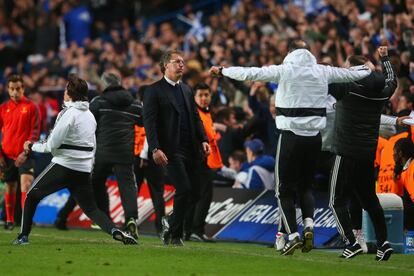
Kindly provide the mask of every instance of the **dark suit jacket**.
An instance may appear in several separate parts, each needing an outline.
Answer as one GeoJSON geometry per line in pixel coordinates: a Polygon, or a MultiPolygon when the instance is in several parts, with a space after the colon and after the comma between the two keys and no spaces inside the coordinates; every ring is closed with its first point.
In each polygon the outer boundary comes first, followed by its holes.
{"type": "MultiPolygon", "coordinates": [[[[166,154],[169,159],[173,157],[178,147],[179,141],[179,136],[180,118],[177,101],[171,90],[170,85],[164,78],[152,84],[146,89],[144,99],[144,125],[150,153],[156,148],[160,149],[166,154]]],[[[185,103],[190,119],[190,125],[194,151],[197,154],[196,158],[201,160],[201,143],[205,141],[208,142],[203,125],[198,113],[191,88],[182,82],[180,82],[181,87],[184,95],[185,103]]]]}

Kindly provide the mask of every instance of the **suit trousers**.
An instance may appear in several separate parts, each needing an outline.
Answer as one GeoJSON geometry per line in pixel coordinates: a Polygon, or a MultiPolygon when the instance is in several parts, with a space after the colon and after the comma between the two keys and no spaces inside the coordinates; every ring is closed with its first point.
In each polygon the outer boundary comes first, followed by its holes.
{"type": "Polygon", "coordinates": [[[176,153],[169,161],[166,167],[168,176],[169,176],[175,189],[173,212],[169,219],[170,229],[170,234],[171,238],[182,238],[183,234],[184,221],[187,211],[198,199],[198,186],[197,173],[199,165],[199,161],[195,159],[188,154],[182,154],[176,153]]]}

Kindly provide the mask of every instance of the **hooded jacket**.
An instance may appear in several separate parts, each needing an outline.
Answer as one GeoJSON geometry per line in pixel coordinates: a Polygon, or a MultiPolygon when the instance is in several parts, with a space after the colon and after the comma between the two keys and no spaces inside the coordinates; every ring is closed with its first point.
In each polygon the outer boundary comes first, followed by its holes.
{"type": "Polygon", "coordinates": [[[375,157],[378,140],[381,113],[385,103],[393,94],[397,86],[397,80],[388,57],[381,58],[383,73],[379,72],[373,72],[365,78],[357,82],[344,84],[334,84],[329,86],[329,92],[337,99],[335,121],[334,125],[333,150],[338,155],[361,159],[369,159],[374,161],[375,157]]]}
{"type": "Polygon", "coordinates": [[[277,65],[265,66],[260,68],[256,67],[245,68],[241,67],[229,67],[222,70],[223,75],[230,78],[242,81],[258,81],[275,82],[279,84],[275,99],[277,112],[276,120],[276,124],[279,129],[291,131],[298,135],[307,136],[316,136],[321,129],[326,127],[326,110],[328,95],[328,84],[356,81],[369,75],[370,70],[363,65],[356,71],[317,64],[316,59],[307,49],[297,49],[288,54],[281,65],[277,65]]]}
{"type": "Polygon", "coordinates": [[[130,92],[129,92],[119,85],[106,88],[101,95],[94,98],[91,102],[90,109],[97,122],[96,138],[97,142],[96,158],[98,162],[122,163],[124,164],[133,163],[134,159],[134,151],[135,131],[134,126],[138,125],[142,126],[142,106],[139,102],[135,101],[130,92]]]}
{"type": "Polygon", "coordinates": [[[58,115],[54,127],[46,141],[33,143],[32,151],[39,152],[50,152],[53,156],[52,162],[73,170],[90,173],[92,171],[94,155],[96,144],[95,134],[96,126],[95,118],[89,110],[89,103],[85,101],[78,101],[74,102],[65,102],[65,107],[58,115]]]}

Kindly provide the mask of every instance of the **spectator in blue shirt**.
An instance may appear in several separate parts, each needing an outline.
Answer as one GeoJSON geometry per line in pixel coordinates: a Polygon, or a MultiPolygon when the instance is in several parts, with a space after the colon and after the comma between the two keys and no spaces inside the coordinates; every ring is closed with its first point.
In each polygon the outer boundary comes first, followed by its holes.
{"type": "Polygon", "coordinates": [[[232,188],[259,189],[274,190],[274,174],[275,160],[273,157],[263,154],[264,148],[263,142],[259,139],[254,139],[248,141],[244,144],[246,152],[247,157],[247,161],[242,164],[241,170],[236,177],[236,181],[232,188]]]}

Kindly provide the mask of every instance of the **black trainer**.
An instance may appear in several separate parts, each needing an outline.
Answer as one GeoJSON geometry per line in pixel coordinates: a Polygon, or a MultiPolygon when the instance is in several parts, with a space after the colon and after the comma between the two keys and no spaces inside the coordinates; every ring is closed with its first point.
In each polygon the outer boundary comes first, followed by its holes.
{"type": "Polygon", "coordinates": [[[202,234],[192,233],[189,239],[190,241],[201,242],[214,242],[214,240],[206,235],[204,234],[202,234]]]}
{"type": "Polygon", "coordinates": [[[60,219],[62,218],[57,218],[54,223],[55,228],[57,228],[59,230],[68,230],[66,223],[66,220],[60,219]]]}
{"type": "Polygon", "coordinates": [[[12,231],[14,228],[14,223],[12,222],[5,222],[4,227],[5,230],[12,231]]]}
{"type": "Polygon", "coordinates": [[[126,229],[124,229],[136,239],[138,239],[138,227],[135,219],[134,218],[130,218],[127,222],[126,225],[126,229]]]}
{"type": "Polygon", "coordinates": [[[375,260],[380,261],[387,261],[390,257],[394,251],[392,247],[391,246],[388,241],[385,241],[382,246],[377,248],[377,252],[375,260]]]}
{"type": "Polygon", "coordinates": [[[288,255],[293,255],[295,249],[299,248],[303,245],[302,241],[299,236],[297,236],[292,240],[287,242],[281,251],[281,255],[285,256],[288,255]]]}
{"type": "Polygon", "coordinates": [[[127,245],[138,244],[137,240],[131,235],[128,233],[116,228],[115,228],[110,232],[112,232],[112,236],[114,240],[120,241],[124,243],[123,244],[127,245]]]}
{"type": "Polygon", "coordinates": [[[28,245],[29,243],[28,236],[24,235],[19,235],[12,243],[12,245],[28,245]]]}
{"type": "Polygon", "coordinates": [[[180,238],[172,238],[170,242],[170,245],[179,247],[180,246],[184,246],[184,243],[182,239],[180,238]]]}
{"type": "Polygon", "coordinates": [[[312,228],[308,227],[306,227],[303,232],[303,243],[302,252],[305,253],[306,253],[312,250],[314,246],[314,233],[312,228]]]}
{"type": "Polygon", "coordinates": [[[363,253],[363,249],[362,248],[358,242],[356,242],[352,245],[348,245],[344,250],[341,256],[339,257],[349,259],[354,257],[359,254],[363,253]]]}
{"type": "Polygon", "coordinates": [[[163,216],[161,220],[162,225],[162,229],[160,237],[164,244],[164,245],[168,245],[170,242],[170,235],[169,230],[170,226],[169,225],[168,218],[167,216],[163,216]]]}

